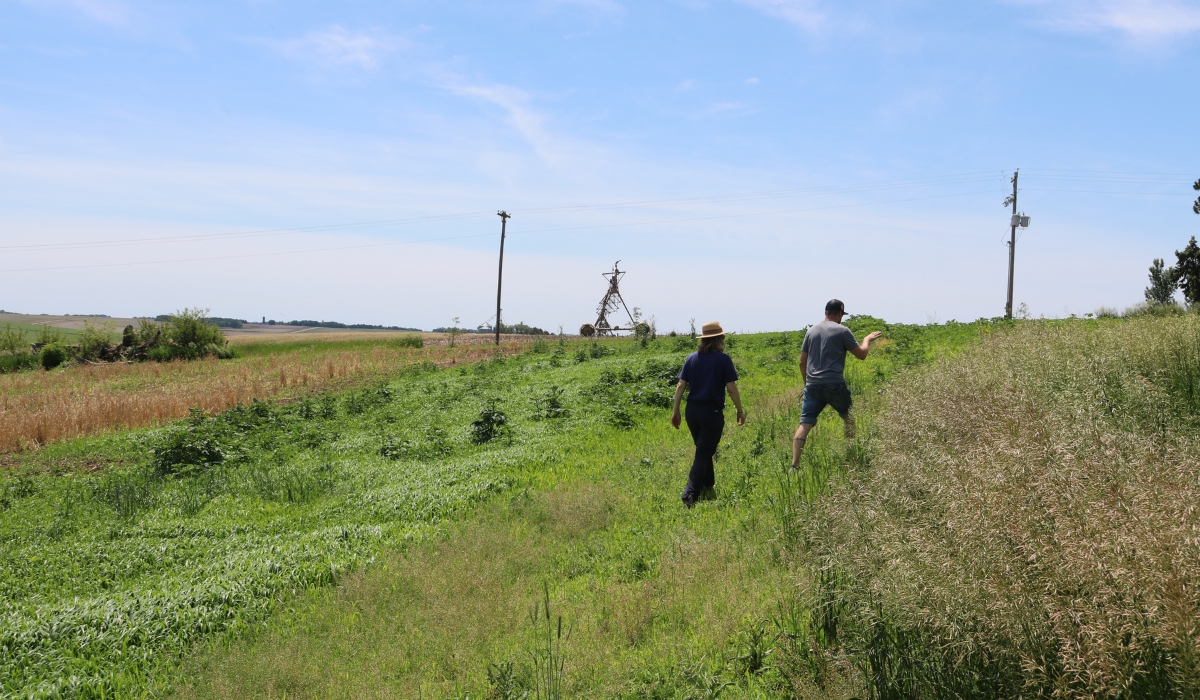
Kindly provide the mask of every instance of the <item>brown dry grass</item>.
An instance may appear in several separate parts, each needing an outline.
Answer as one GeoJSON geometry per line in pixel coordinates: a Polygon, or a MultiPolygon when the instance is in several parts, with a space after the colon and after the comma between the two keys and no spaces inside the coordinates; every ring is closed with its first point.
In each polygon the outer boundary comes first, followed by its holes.
{"type": "Polygon", "coordinates": [[[1200,441],[1200,318],[1133,320],[1099,327],[1029,325],[992,340],[962,357],[907,376],[891,388],[889,409],[880,420],[872,466],[835,491],[809,521],[812,548],[826,567],[842,574],[842,588],[832,594],[849,605],[846,620],[860,649],[874,664],[875,690],[883,696],[1070,697],[1196,697],[1200,689],[1200,441]]]}
{"type": "MultiPolygon", "coordinates": [[[[293,352],[274,346],[269,354],[251,355],[228,360],[209,359],[191,362],[85,365],[50,372],[40,371],[0,375],[0,451],[28,450],[59,440],[116,430],[156,425],[185,416],[192,407],[213,413],[252,399],[269,400],[346,387],[379,379],[414,365],[429,363],[441,366],[476,362],[493,356],[496,347],[485,343],[431,344],[419,349],[400,347],[388,337],[365,339],[362,334],[331,334],[304,336],[293,352]],[[350,347],[322,347],[329,336],[352,336],[350,347]]],[[[521,342],[508,342],[501,346],[503,354],[513,354],[528,349],[528,338],[521,342]]],[[[249,341],[234,341],[245,348],[249,341]]]]}

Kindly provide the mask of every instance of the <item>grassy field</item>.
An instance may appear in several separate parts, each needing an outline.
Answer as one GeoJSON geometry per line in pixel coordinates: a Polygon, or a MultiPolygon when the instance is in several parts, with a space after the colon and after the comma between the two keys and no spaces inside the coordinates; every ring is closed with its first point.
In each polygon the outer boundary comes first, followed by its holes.
{"type": "MultiPolygon", "coordinates": [[[[390,380],[339,394],[326,393],[285,405],[251,403],[210,418],[201,414],[163,429],[112,433],[57,443],[15,458],[3,485],[0,635],[3,689],[33,697],[131,695],[164,689],[178,679],[174,664],[198,643],[213,639],[265,646],[307,617],[286,612],[289,606],[325,611],[359,580],[364,588],[414,557],[438,557],[438,542],[467,542],[477,522],[456,524],[475,502],[488,501],[481,518],[536,561],[527,569],[516,560],[490,583],[510,592],[485,606],[474,651],[458,644],[456,628],[426,628],[441,644],[403,636],[410,659],[371,676],[361,667],[359,690],[447,694],[489,687],[488,668],[525,684],[533,672],[522,652],[530,634],[524,618],[541,585],[553,584],[552,605],[568,619],[571,692],[593,687],[633,693],[639,687],[674,687],[679,673],[696,687],[734,682],[772,688],[791,682],[785,672],[752,661],[740,677],[728,655],[736,638],[761,645],[761,622],[792,599],[799,570],[792,565],[790,512],[783,506],[787,437],[795,417],[797,333],[734,340],[732,353],[744,372],[744,387],[756,417],[748,428],[732,431],[720,467],[727,485],[718,500],[687,513],[678,503],[691,441],[664,425],[672,378],[693,341],[663,338],[643,348],[629,341],[529,349],[526,353],[446,370],[428,362],[392,363],[390,380]],[[536,544],[539,529],[578,535],[575,546],[541,535],[556,555],[536,544]],[[341,579],[343,572],[363,569],[365,578],[341,579]]],[[[222,676],[221,660],[269,659],[269,653],[235,654],[236,646],[193,657],[196,670],[179,692],[215,695],[273,691],[246,684],[275,682],[274,664],[222,676]]],[[[928,359],[936,350],[904,338],[851,374],[863,392],[902,365],[928,359]]],[[[823,430],[831,445],[813,440],[814,475],[836,456],[837,430],[823,430]]],[[[408,566],[422,577],[411,590],[445,591],[445,578],[408,566]]],[[[962,324],[939,332],[965,343],[980,329],[962,324]]],[[[300,684],[328,682],[330,669],[317,667],[300,684]]],[[[316,637],[311,655],[324,659],[325,636],[316,637]]],[[[386,599],[395,616],[406,609],[400,600],[386,599]]],[[[429,614],[460,614],[434,604],[429,614]]]]}
{"type": "MultiPolygon", "coordinates": [[[[31,449],[63,439],[160,424],[186,416],[192,407],[211,413],[256,399],[263,400],[290,398],[373,382],[409,365],[449,366],[476,362],[495,353],[495,347],[484,342],[414,346],[412,334],[328,334],[233,340],[235,359],[185,362],[81,365],[53,370],[0,374],[0,452],[31,449]]],[[[525,351],[533,341],[510,341],[501,346],[503,355],[525,351]]]]}
{"type": "Polygon", "coordinates": [[[938,697],[1190,698],[1200,696],[1200,508],[1200,317],[1189,315],[1108,322],[1028,323],[968,352],[958,360],[911,372],[891,386],[865,459],[852,462],[847,482],[804,514],[805,550],[825,575],[813,598],[830,617],[828,644],[860,659],[872,694],[879,698],[938,697]]]}
{"type": "Polygon", "coordinates": [[[20,697],[770,698],[933,697],[1191,697],[1197,660],[1195,434],[1200,392],[1200,325],[1185,318],[903,327],[861,317],[852,324],[858,335],[881,328],[887,336],[867,361],[847,364],[860,430],[847,444],[834,415],[823,416],[797,473],[786,470],[797,413],[799,332],[733,337],[730,346],[750,410],[742,429],[729,420],[717,465],[717,497],[686,511],[678,501],[691,455],[690,438],[667,424],[671,380],[692,344],[686,337],[525,346],[519,354],[451,366],[394,360],[389,370],[353,387],[279,404],[252,402],[210,417],[199,413],[167,427],[106,433],[12,455],[0,492],[0,693],[20,697]]]}

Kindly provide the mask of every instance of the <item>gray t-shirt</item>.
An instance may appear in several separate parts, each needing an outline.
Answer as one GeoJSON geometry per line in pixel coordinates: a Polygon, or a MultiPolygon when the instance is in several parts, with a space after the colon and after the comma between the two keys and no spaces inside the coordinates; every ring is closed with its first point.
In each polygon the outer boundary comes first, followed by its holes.
{"type": "Polygon", "coordinates": [[[813,385],[823,385],[844,383],[845,353],[858,345],[852,332],[846,327],[836,322],[825,320],[808,329],[802,344],[802,352],[808,352],[807,383],[813,385]]]}

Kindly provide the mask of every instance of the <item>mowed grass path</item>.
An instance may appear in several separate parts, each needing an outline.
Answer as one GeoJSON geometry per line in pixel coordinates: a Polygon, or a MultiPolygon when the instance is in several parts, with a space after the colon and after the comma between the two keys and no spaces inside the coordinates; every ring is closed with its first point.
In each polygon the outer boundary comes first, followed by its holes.
{"type": "MultiPolygon", "coordinates": [[[[544,692],[545,628],[531,623],[530,612],[548,589],[551,607],[569,632],[562,644],[566,696],[599,698],[768,697],[849,697],[862,689],[847,659],[830,659],[824,669],[800,648],[810,644],[811,616],[803,601],[810,587],[805,563],[797,560],[797,507],[822,492],[826,478],[841,471],[847,450],[835,415],[824,416],[799,475],[787,472],[791,434],[797,417],[798,379],[794,370],[801,333],[738,338],[731,351],[743,373],[742,389],[751,409],[749,425],[738,429],[730,418],[718,463],[718,496],[688,512],[678,501],[693,451],[688,433],[669,428],[667,410],[645,411],[634,430],[595,429],[571,437],[577,441],[556,463],[521,479],[521,488],[498,497],[476,515],[409,551],[389,554],[370,569],[291,602],[262,634],[208,649],[188,662],[177,694],[183,698],[286,697],[338,697],[517,698],[544,692]]],[[[852,363],[849,376],[858,393],[863,433],[868,434],[876,387],[899,367],[954,352],[978,336],[981,328],[960,324],[914,336],[909,330],[866,363],[852,363]]]]}
{"type": "MultiPolygon", "coordinates": [[[[162,429],[63,442],[37,456],[38,461],[87,459],[127,465],[92,474],[9,476],[0,490],[0,689],[16,697],[133,697],[177,690],[185,696],[377,696],[477,697],[533,684],[539,643],[525,616],[544,585],[567,625],[565,680],[572,695],[670,697],[690,693],[776,694],[811,682],[814,674],[775,643],[782,628],[801,640],[809,617],[796,594],[805,577],[793,560],[797,496],[814,492],[848,452],[836,426],[821,426],[799,480],[785,475],[787,447],[796,412],[798,333],[739,338],[732,350],[752,412],[747,428],[730,427],[719,465],[719,498],[688,512],[678,502],[691,449],[687,433],[666,426],[670,380],[691,345],[684,339],[660,339],[644,349],[628,341],[537,352],[450,370],[420,369],[382,385],[275,407],[259,403],[162,429]],[[486,406],[508,418],[495,440],[477,446],[472,425],[486,406]],[[487,504],[472,521],[460,521],[480,501],[487,504]],[[181,677],[177,660],[192,655],[181,677]]],[[[892,344],[850,374],[868,418],[873,388],[898,367],[969,342],[980,329],[961,323],[956,328],[892,344]]]]}

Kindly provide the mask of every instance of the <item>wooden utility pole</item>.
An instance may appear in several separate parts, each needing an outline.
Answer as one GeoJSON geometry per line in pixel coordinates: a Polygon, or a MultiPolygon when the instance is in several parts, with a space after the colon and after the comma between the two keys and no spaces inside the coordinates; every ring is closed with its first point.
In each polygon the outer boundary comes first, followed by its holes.
{"type": "Polygon", "coordinates": [[[1013,187],[1013,194],[1007,199],[1011,200],[1012,211],[1010,241],[1008,242],[1009,252],[1007,297],[1005,309],[1005,319],[1012,319],[1013,307],[1013,287],[1014,277],[1016,230],[1018,226],[1017,209],[1018,181],[1019,170],[1015,172],[1011,180],[1013,187]]]}
{"type": "Polygon", "coordinates": [[[498,347],[500,344],[501,314],[501,302],[502,280],[503,258],[504,246],[506,231],[506,225],[507,219],[511,217],[505,210],[501,210],[497,212],[502,220],[502,228],[499,257],[496,322],[495,329],[495,342],[498,347]]]}

